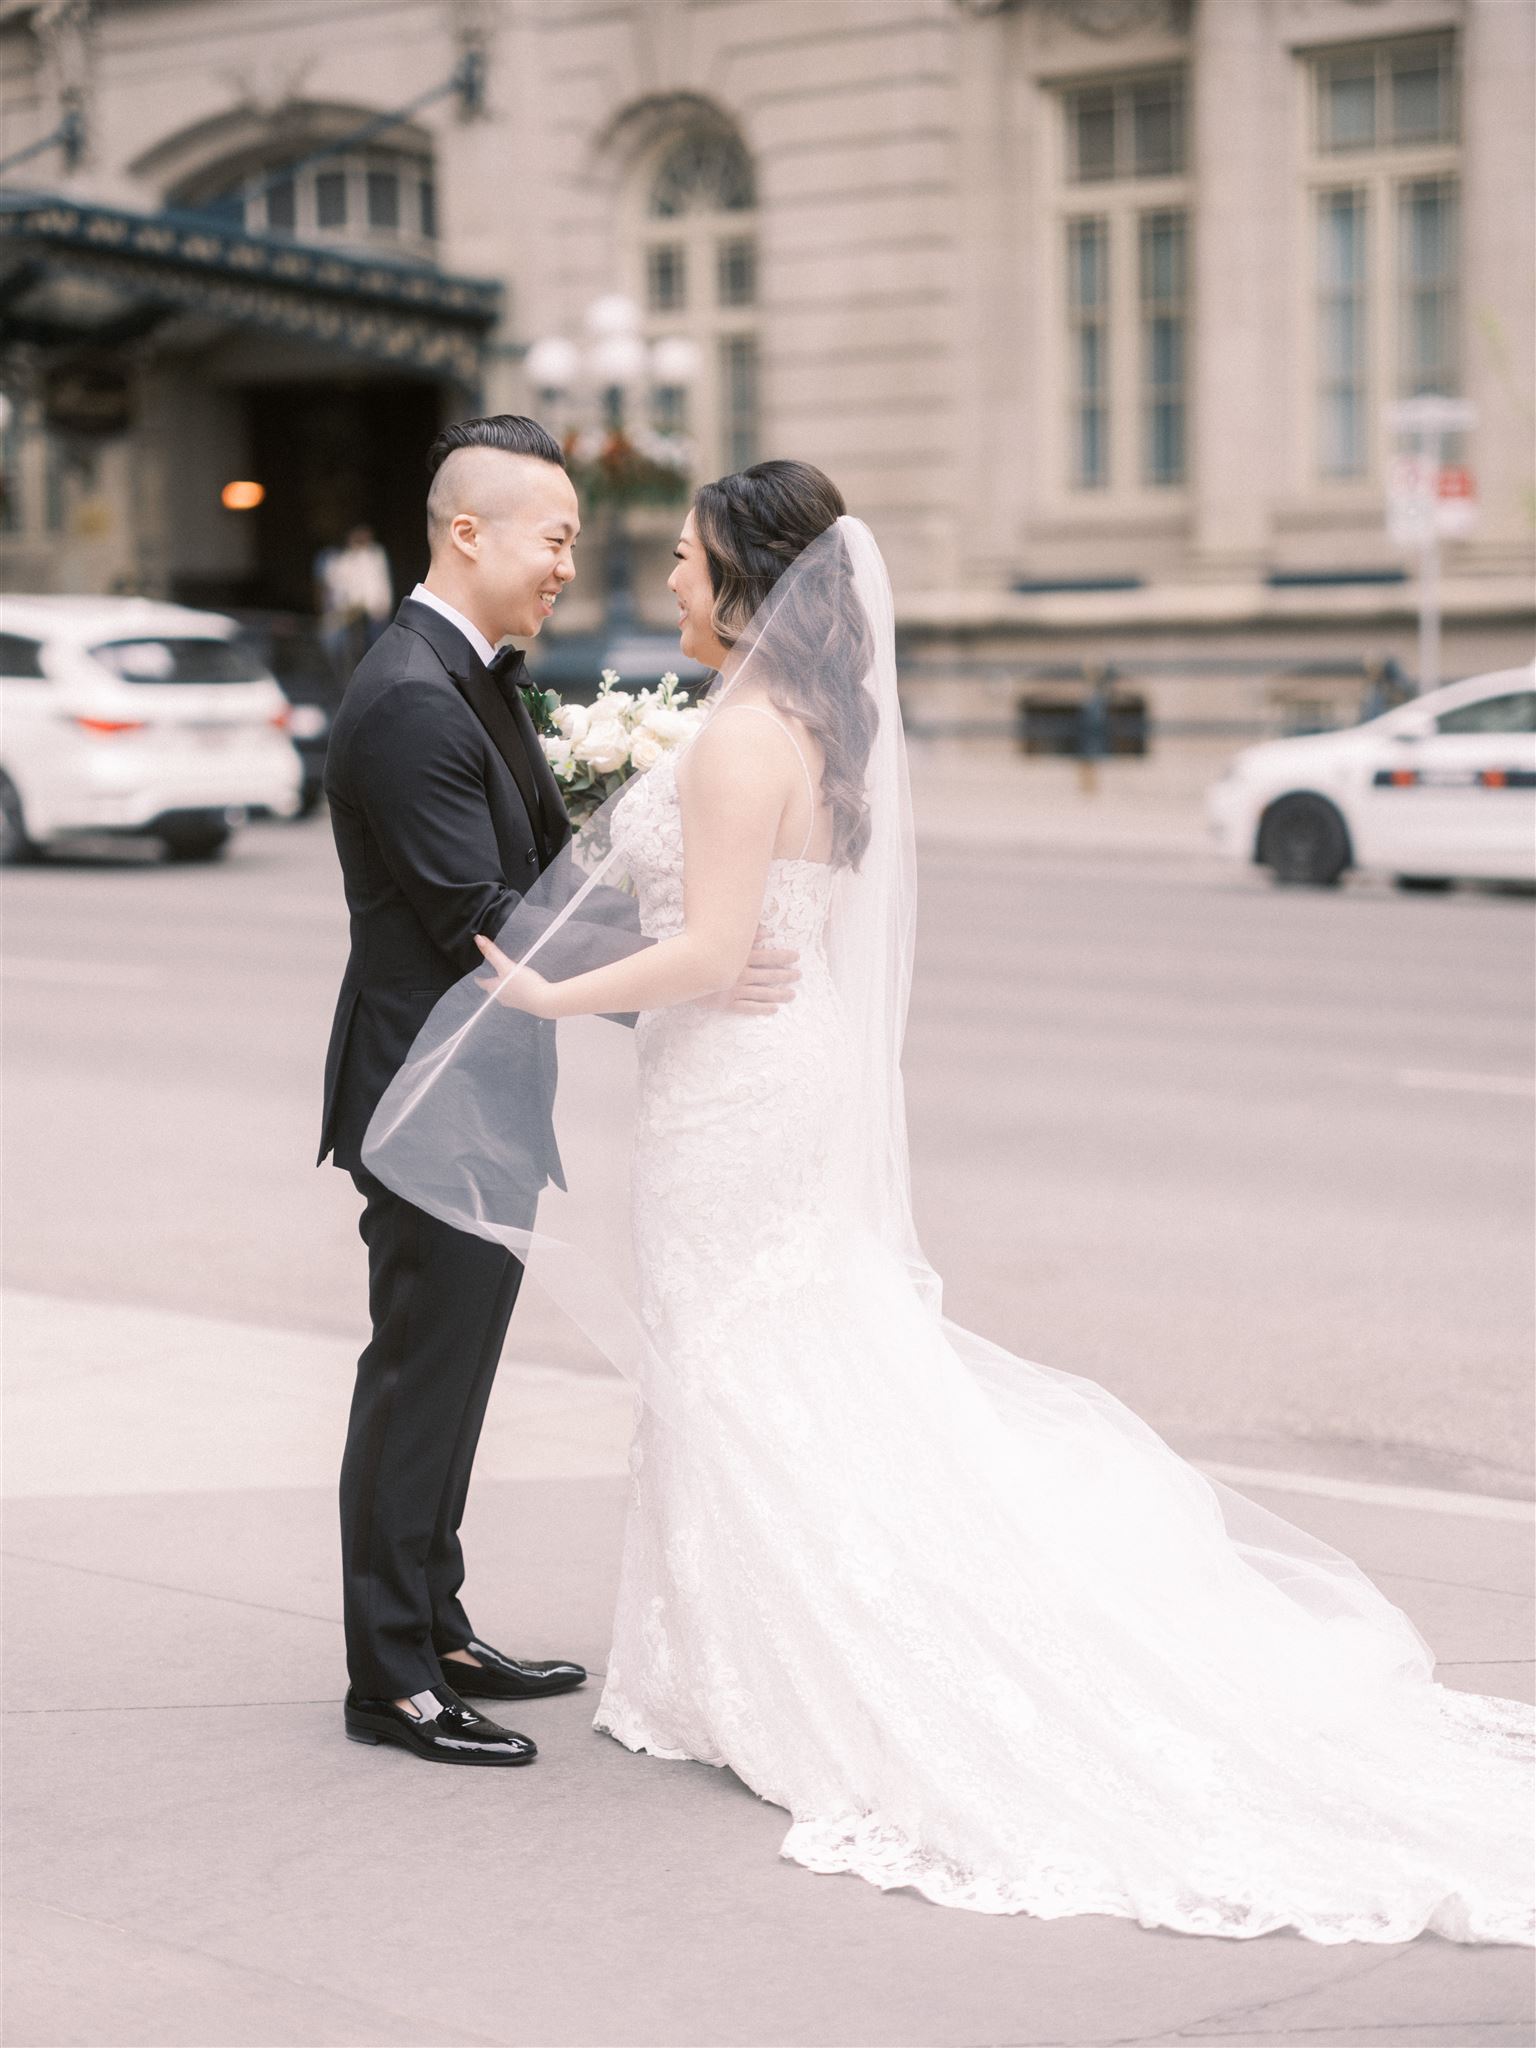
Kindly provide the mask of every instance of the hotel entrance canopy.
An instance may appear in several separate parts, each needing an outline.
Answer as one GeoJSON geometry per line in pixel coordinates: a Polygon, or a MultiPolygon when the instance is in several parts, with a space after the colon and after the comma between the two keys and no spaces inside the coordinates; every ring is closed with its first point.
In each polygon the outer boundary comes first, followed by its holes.
{"type": "Polygon", "coordinates": [[[403,372],[453,380],[472,392],[478,383],[486,340],[502,309],[500,283],[253,234],[189,213],[141,214],[49,194],[0,192],[0,342],[49,349],[86,346],[110,351],[189,315],[321,347],[403,372]]]}

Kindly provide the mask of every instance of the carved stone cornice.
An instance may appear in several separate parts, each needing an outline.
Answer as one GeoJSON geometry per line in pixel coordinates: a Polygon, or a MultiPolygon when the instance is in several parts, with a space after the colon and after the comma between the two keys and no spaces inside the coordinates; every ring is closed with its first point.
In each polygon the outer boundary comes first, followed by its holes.
{"type": "Polygon", "coordinates": [[[956,0],[962,11],[977,17],[988,17],[1035,7],[1081,33],[1101,39],[1110,39],[1148,28],[1182,32],[1188,27],[1192,0],[956,0]]]}

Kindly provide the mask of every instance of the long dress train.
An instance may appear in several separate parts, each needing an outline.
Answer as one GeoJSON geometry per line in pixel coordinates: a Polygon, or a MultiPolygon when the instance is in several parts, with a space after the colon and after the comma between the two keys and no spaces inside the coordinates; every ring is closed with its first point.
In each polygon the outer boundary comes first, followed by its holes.
{"type": "MultiPolygon", "coordinates": [[[[763,919],[772,940],[801,949],[803,978],[794,1003],[760,1020],[697,1004],[646,1014],[638,1026],[641,1108],[632,1169],[643,1320],[664,1381],[640,1425],[614,1641],[596,1725],[636,1751],[727,1766],[793,1818],[781,1853],[817,1872],[845,1871],[980,1912],[1123,1915],[1147,1926],[1242,1938],[1289,1926],[1315,1942],[1401,1942],[1428,1928],[1464,1943],[1534,1940],[1529,1833],[1531,1709],[1435,1684],[1430,1651],[1409,1622],[1348,1559],[1197,1472],[1101,1386],[1009,1355],[945,1320],[899,1259],[857,1222],[828,1139],[847,1095],[852,1051],[824,953],[831,870],[800,859],[774,862],[763,919]]],[[[629,793],[614,822],[652,936],[682,929],[682,834],[673,763],[664,761],[629,793]]]]}

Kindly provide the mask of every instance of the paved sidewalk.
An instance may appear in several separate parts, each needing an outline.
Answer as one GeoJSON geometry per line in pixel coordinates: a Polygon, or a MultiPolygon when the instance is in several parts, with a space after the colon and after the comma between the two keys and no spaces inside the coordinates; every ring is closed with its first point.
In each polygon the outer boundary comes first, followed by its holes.
{"type": "MultiPolygon", "coordinates": [[[[776,1858],[785,1818],[720,1771],[635,1758],[590,1730],[591,1693],[530,1704],[516,1719],[542,1746],[533,1770],[503,1775],[443,1772],[342,1740],[332,1476],[349,1390],[353,1343],[138,1309],[12,1296],[6,1309],[10,1434],[8,1463],[9,2047],[329,2048],[329,2044],[521,2044],[526,2048],[1077,2048],[1077,2044],[1461,2048],[1531,2042],[1529,1953],[1459,1948],[1429,1936],[1400,1949],[1322,1948],[1282,1934],[1247,1943],[1192,1939],[1095,1916],[1048,1923],[950,1912],[846,1878],[817,1878],[776,1858]]],[[[467,1526],[478,1624],[510,1647],[603,1663],[623,1502],[628,1393],[611,1379],[508,1362],[497,1390],[467,1526]]],[[[1531,1541],[1520,1509],[1449,1495],[1404,1507],[1391,1489],[1306,1493],[1289,1481],[1259,1498],[1357,1557],[1436,1645],[1448,1683],[1530,1698],[1531,1541]]]]}
{"type": "Polygon", "coordinates": [[[1237,749],[1231,745],[1185,745],[1148,758],[1113,758],[1097,763],[1092,789],[1085,789],[1076,760],[1027,756],[999,741],[913,739],[908,748],[915,821],[921,843],[978,848],[1218,860],[1205,819],[1205,792],[1237,749]]]}

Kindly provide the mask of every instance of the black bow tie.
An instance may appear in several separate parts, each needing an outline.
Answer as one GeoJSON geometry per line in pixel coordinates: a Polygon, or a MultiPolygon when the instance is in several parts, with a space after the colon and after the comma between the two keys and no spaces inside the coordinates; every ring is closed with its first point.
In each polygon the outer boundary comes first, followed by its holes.
{"type": "Polygon", "coordinates": [[[513,646],[506,646],[496,651],[487,667],[491,676],[501,679],[520,666],[524,660],[523,652],[513,646]]]}

